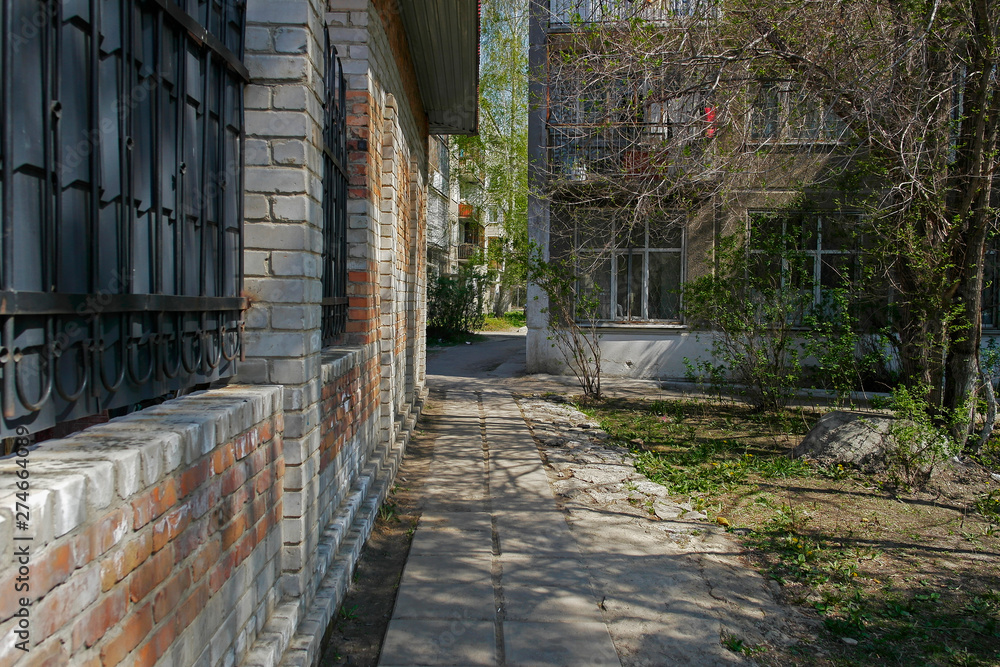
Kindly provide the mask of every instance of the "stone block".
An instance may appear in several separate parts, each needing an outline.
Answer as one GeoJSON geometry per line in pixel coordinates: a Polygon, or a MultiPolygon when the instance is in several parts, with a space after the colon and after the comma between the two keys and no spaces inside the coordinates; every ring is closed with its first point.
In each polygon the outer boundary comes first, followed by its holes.
{"type": "Polygon", "coordinates": [[[247,26],[245,33],[245,47],[248,52],[261,51],[268,51],[272,50],[271,32],[269,28],[265,26],[247,26]]]}
{"type": "Polygon", "coordinates": [[[273,24],[307,25],[311,11],[309,3],[304,0],[254,0],[247,3],[247,11],[246,18],[248,26],[256,23],[273,24]]]}
{"type": "MultiPolygon", "coordinates": [[[[274,328],[279,329],[310,330],[318,327],[320,318],[319,307],[299,306],[275,306],[272,311],[272,316],[271,320],[274,328]]],[[[282,380],[275,380],[284,383],[286,382],[282,380]]]]}
{"type": "Polygon", "coordinates": [[[240,363],[239,368],[239,372],[236,379],[240,382],[252,383],[256,384],[270,381],[268,370],[267,360],[262,358],[258,359],[248,358],[240,363]]]}
{"type": "Polygon", "coordinates": [[[367,43],[369,39],[369,32],[362,28],[330,27],[329,32],[331,42],[337,45],[357,43],[367,43]]]}
{"type": "Polygon", "coordinates": [[[244,197],[244,217],[248,220],[263,220],[269,218],[269,201],[265,195],[247,194],[244,197]]]}
{"type": "Polygon", "coordinates": [[[274,198],[273,205],[273,212],[275,219],[287,221],[305,221],[309,219],[309,201],[307,197],[303,196],[279,196],[274,198]]]}
{"type": "Polygon", "coordinates": [[[307,30],[303,28],[292,27],[284,28],[279,28],[274,31],[274,45],[275,51],[282,53],[303,54],[307,52],[309,39],[309,34],[307,30]]]}
{"type": "Polygon", "coordinates": [[[304,355],[307,343],[305,333],[294,333],[258,332],[247,332],[247,356],[254,357],[295,357],[304,355]]]}
{"type": "Polygon", "coordinates": [[[244,105],[246,109],[270,109],[271,87],[251,84],[246,87],[244,95],[244,105]]]}
{"type": "Polygon", "coordinates": [[[305,165],[307,161],[307,148],[305,142],[300,140],[288,140],[290,141],[275,142],[273,145],[274,163],[281,165],[305,165]]]}
{"type": "Polygon", "coordinates": [[[300,276],[310,278],[320,278],[320,265],[318,255],[306,252],[273,251],[270,264],[272,274],[276,276],[300,276]]]}
{"type": "Polygon", "coordinates": [[[273,381],[285,385],[292,385],[303,384],[311,379],[310,366],[305,359],[285,359],[275,360],[272,365],[272,375],[273,381]]]}
{"type": "Polygon", "coordinates": [[[248,54],[245,58],[245,63],[253,81],[302,81],[307,78],[310,66],[310,60],[304,56],[292,55],[266,55],[248,54]]]}
{"type": "Polygon", "coordinates": [[[305,172],[299,169],[289,168],[248,167],[245,171],[245,181],[247,190],[254,192],[263,193],[292,194],[305,192],[306,186],[305,172]]]}
{"type": "Polygon", "coordinates": [[[286,85],[274,88],[273,98],[274,109],[301,110],[307,109],[308,87],[299,85],[286,85]]]}
{"type": "MultiPolygon", "coordinates": [[[[244,242],[246,248],[255,248],[271,250],[303,250],[312,248],[311,239],[307,228],[301,225],[282,223],[246,223],[244,230],[244,242]]],[[[280,202],[286,202],[290,197],[276,197],[274,205],[277,210],[280,202]]]]}
{"type": "Polygon", "coordinates": [[[308,138],[311,134],[311,124],[309,116],[301,112],[289,111],[269,111],[247,110],[245,114],[245,128],[248,136],[273,137],[308,138]]]}

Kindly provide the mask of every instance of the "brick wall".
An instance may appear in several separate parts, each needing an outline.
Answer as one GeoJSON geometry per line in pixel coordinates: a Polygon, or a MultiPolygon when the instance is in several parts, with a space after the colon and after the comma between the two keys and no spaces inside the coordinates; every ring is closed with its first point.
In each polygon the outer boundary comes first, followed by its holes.
{"type": "Polygon", "coordinates": [[[19,565],[14,561],[17,463],[0,462],[0,571],[10,597],[0,598],[0,667],[11,664],[286,666],[315,664],[321,639],[349,583],[361,549],[394,478],[423,397],[423,326],[427,160],[427,126],[395,3],[358,0],[248,0],[245,62],[252,79],[246,90],[245,289],[252,306],[246,314],[245,359],[232,386],[181,398],[43,445],[30,453],[32,502],[28,657],[16,647],[20,605],[13,595],[19,565]],[[321,350],[322,159],[323,35],[328,25],[349,80],[349,320],[345,346],[321,350]]]}
{"type": "Polygon", "coordinates": [[[350,104],[348,124],[350,154],[351,202],[349,229],[350,308],[348,329],[353,343],[379,342],[381,397],[380,429],[382,441],[391,441],[398,434],[407,414],[406,401],[423,386],[422,368],[425,351],[423,324],[425,297],[427,162],[427,122],[418,98],[415,75],[395,1],[330,0],[328,17],[331,39],[341,53],[348,82],[350,104]]]}
{"type": "Polygon", "coordinates": [[[190,395],[32,449],[23,468],[14,458],[0,462],[0,523],[4,556],[0,562],[0,665],[28,664],[147,665],[232,664],[244,656],[276,604],[284,466],[280,434],[284,425],[278,387],[233,387],[190,395]],[[11,513],[18,499],[18,481],[26,482],[30,515],[26,530],[17,529],[11,513]],[[27,551],[27,576],[13,555],[27,551]],[[26,618],[27,637],[16,635],[20,618],[26,618]],[[15,645],[23,639],[31,650],[25,653],[15,645]],[[15,594],[18,582],[27,587],[15,594]],[[22,481],[16,471],[27,469],[22,481]]]}

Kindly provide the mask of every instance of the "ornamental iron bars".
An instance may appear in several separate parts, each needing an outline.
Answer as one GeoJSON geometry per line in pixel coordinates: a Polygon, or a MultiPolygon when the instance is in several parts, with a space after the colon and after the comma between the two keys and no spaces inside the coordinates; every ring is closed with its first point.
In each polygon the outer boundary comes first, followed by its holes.
{"type": "Polygon", "coordinates": [[[326,48],[324,113],[325,111],[324,140],[323,211],[323,258],[322,345],[327,346],[337,343],[346,329],[348,299],[346,293],[347,276],[346,265],[347,250],[346,246],[348,179],[345,166],[347,156],[346,133],[346,87],[344,74],[335,47],[329,44],[328,38],[326,48]]]}
{"type": "Polygon", "coordinates": [[[182,6],[168,0],[0,0],[3,45],[0,49],[0,159],[2,234],[0,261],[0,391],[3,437],[23,426],[32,432],[108,409],[123,408],[234,374],[236,357],[242,354],[242,257],[243,87],[249,76],[241,62],[245,16],[240,0],[184,0],[182,6]]]}

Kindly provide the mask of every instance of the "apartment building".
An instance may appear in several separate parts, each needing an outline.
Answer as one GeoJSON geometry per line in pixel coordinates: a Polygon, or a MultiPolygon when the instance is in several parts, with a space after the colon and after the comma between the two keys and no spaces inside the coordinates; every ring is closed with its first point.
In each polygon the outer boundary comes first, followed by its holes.
{"type": "MultiPolygon", "coordinates": [[[[611,375],[681,379],[688,375],[690,360],[710,358],[711,332],[697,331],[684,317],[683,284],[716,270],[720,240],[740,235],[762,261],[779,261],[769,269],[783,277],[779,258],[767,257],[753,242],[765,232],[793,237],[814,305],[821,305],[826,289],[846,284],[859,273],[865,245],[859,233],[864,197],[879,185],[865,181],[846,191],[839,179],[862,154],[844,122],[827,106],[779,74],[760,69],[736,81],[720,81],[710,58],[695,58],[691,40],[707,40],[726,3],[703,0],[656,0],[640,3],[611,0],[539,0],[532,5],[530,33],[531,105],[529,115],[529,152],[532,196],[529,206],[529,234],[549,260],[572,259],[581,290],[596,296],[593,312],[579,317],[595,323],[601,337],[602,371],[611,375]],[[663,44],[684,45],[672,53],[663,44]]],[[[528,371],[564,372],[563,358],[548,338],[549,313],[546,295],[535,286],[528,289],[528,371]]],[[[996,252],[988,253],[983,326],[997,326],[996,252]]]]}

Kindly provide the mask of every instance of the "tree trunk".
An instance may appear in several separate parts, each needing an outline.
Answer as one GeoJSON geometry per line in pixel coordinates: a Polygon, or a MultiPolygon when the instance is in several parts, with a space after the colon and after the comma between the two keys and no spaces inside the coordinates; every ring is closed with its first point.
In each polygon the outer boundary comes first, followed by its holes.
{"type": "Polygon", "coordinates": [[[494,317],[500,318],[504,316],[508,309],[510,300],[510,291],[501,280],[498,284],[493,306],[493,313],[494,317]]]}
{"type": "MultiPolygon", "coordinates": [[[[952,325],[946,365],[943,406],[946,416],[954,420],[950,433],[958,445],[964,446],[970,431],[973,404],[970,399],[975,395],[979,371],[979,355],[982,333],[981,315],[983,280],[983,260],[985,252],[986,226],[985,216],[983,210],[975,210],[970,214],[969,227],[965,235],[964,256],[956,260],[957,282],[953,303],[957,317],[952,325]]],[[[990,193],[987,187],[986,196],[990,193]]]]}

